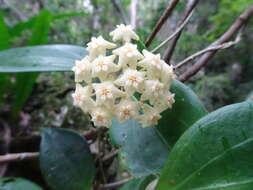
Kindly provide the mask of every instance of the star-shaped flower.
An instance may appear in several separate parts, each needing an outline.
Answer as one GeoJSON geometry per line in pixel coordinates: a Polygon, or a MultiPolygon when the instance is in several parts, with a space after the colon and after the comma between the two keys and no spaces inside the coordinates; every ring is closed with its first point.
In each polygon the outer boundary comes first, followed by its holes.
{"type": "Polygon", "coordinates": [[[121,100],[121,102],[117,105],[116,106],[116,116],[119,121],[120,122],[124,122],[131,119],[135,118],[138,114],[138,103],[136,101],[132,101],[128,99],[124,99],[126,100],[121,100]]]}
{"type": "Polygon", "coordinates": [[[118,97],[124,97],[125,95],[125,93],[117,88],[111,81],[105,81],[107,82],[97,83],[93,84],[94,89],[95,89],[96,98],[96,102],[98,105],[107,104],[109,108],[110,106],[111,108],[114,106],[115,100],[118,97]]]}
{"type": "Polygon", "coordinates": [[[139,40],[139,39],[138,35],[134,32],[131,26],[132,25],[128,25],[120,24],[122,25],[117,25],[117,28],[110,33],[110,36],[112,36],[113,41],[121,40],[127,43],[131,41],[131,39],[138,40],[139,40]]]}
{"type": "Polygon", "coordinates": [[[143,104],[142,106],[143,110],[143,114],[137,117],[137,121],[139,121],[142,125],[142,127],[146,127],[150,126],[157,125],[158,121],[161,117],[160,112],[158,111],[154,108],[146,104],[143,104]]]}
{"type": "Polygon", "coordinates": [[[171,65],[169,65],[164,62],[162,65],[162,71],[160,77],[161,81],[169,88],[172,82],[176,77],[173,70],[173,66],[171,65]]]}
{"type": "Polygon", "coordinates": [[[112,56],[100,56],[93,61],[92,64],[92,76],[94,77],[98,77],[102,80],[105,80],[110,73],[115,72],[119,70],[119,66],[114,63],[114,59],[117,57],[114,55],[110,55],[112,56]]]}
{"type": "Polygon", "coordinates": [[[123,86],[128,93],[131,94],[135,91],[141,92],[142,88],[142,86],[144,79],[144,73],[133,69],[126,69],[122,75],[120,76],[119,77],[114,83],[119,86],[123,86]]]}
{"type": "Polygon", "coordinates": [[[113,117],[113,114],[106,108],[101,106],[99,107],[98,107],[93,110],[92,110],[91,114],[92,118],[91,120],[93,121],[95,126],[102,127],[102,126],[105,127],[109,127],[111,125],[111,121],[113,117]]]}
{"type": "Polygon", "coordinates": [[[94,108],[95,104],[95,103],[91,97],[92,95],[92,88],[88,85],[84,87],[81,85],[77,83],[76,86],[75,92],[72,94],[73,102],[74,105],[80,107],[85,113],[88,112],[94,108]]]}
{"type": "Polygon", "coordinates": [[[157,98],[154,102],[154,105],[155,109],[159,111],[159,112],[163,112],[165,110],[169,108],[172,108],[172,106],[175,101],[174,96],[175,98],[175,94],[173,94],[168,91],[165,94],[158,99],[157,98]]]}
{"type": "Polygon", "coordinates": [[[119,48],[114,50],[113,53],[114,54],[119,56],[119,60],[118,65],[122,68],[130,67],[131,68],[135,69],[136,67],[137,61],[141,60],[143,57],[143,56],[138,50],[136,45],[130,43],[126,43],[125,45],[119,48]]]}
{"type": "Polygon", "coordinates": [[[91,42],[90,41],[87,45],[87,49],[90,55],[90,59],[92,60],[96,58],[96,56],[103,55],[101,56],[105,56],[106,54],[106,50],[109,49],[115,48],[116,46],[115,44],[105,40],[102,36],[97,37],[99,38],[92,37],[91,42]]]}
{"type": "Polygon", "coordinates": [[[151,79],[159,77],[161,75],[162,67],[164,63],[167,64],[162,60],[161,59],[160,54],[154,54],[146,50],[143,50],[142,52],[144,55],[144,59],[139,62],[138,61],[138,65],[146,69],[148,74],[148,77],[151,79]]]}
{"type": "Polygon", "coordinates": [[[146,80],[144,83],[144,89],[145,89],[143,93],[142,92],[141,101],[150,100],[151,104],[152,103],[157,99],[159,99],[165,94],[166,90],[164,84],[162,83],[158,80],[146,80]]]}
{"type": "Polygon", "coordinates": [[[83,59],[81,60],[76,60],[75,65],[72,69],[73,72],[74,70],[75,76],[75,82],[80,82],[84,81],[88,83],[92,82],[91,81],[91,64],[89,60],[89,57],[88,56],[83,59]]]}

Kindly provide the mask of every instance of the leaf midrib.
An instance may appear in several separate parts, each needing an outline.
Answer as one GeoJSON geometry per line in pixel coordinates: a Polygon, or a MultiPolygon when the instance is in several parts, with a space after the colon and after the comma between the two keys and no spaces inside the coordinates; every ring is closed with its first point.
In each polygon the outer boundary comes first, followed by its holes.
{"type": "MultiPolygon", "coordinates": [[[[185,180],[178,185],[171,189],[172,190],[176,190],[181,187],[193,177],[194,177],[196,173],[197,173],[211,164],[215,161],[224,156],[228,153],[227,152],[231,151],[231,150],[239,148],[244,145],[253,141],[253,137],[251,138],[249,138],[237,144],[236,144],[222,153],[223,154],[219,154],[211,159],[205,164],[204,164],[196,170],[190,174],[186,179],[185,177],[185,180]]],[[[194,190],[199,190],[197,189],[191,189],[194,190]]]]}

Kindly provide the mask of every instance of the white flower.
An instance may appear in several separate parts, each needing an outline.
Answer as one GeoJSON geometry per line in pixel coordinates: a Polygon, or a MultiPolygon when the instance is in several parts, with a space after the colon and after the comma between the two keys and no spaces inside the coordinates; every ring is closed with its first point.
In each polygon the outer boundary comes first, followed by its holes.
{"type": "Polygon", "coordinates": [[[163,96],[166,91],[165,87],[163,83],[159,82],[159,80],[146,80],[144,83],[144,89],[145,89],[141,97],[142,102],[143,101],[146,100],[150,100],[152,104],[156,99],[160,99],[161,97],[162,96],[163,96]]]}
{"type": "Polygon", "coordinates": [[[111,35],[113,39],[113,41],[121,40],[125,42],[129,42],[132,40],[130,39],[139,40],[139,38],[137,34],[133,31],[131,25],[127,25],[121,24],[122,25],[117,25],[117,28],[110,33],[110,37],[111,35]]]}
{"type": "Polygon", "coordinates": [[[167,93],[162,96],[154,102],[154,106],[159,112],[163,112],[165,110],[169,108],[171,109],[173,104],[175,101],[174,96],[175,98],[175,94],[173,94],[168,91],[167,92],[167,93]]]}
{"type": "Polygon", "coordinates": [[[92,95],[92,89],[89,85],[84,87],[81,85],[77,83],[76,85],[76,89],[74,93],[72,94],[73,102],[74,106],[77,106],[81,108],[84,112],[87,112],[93,109],[95,105],[95,103],[91,97],[92,95]]]}
{"type": "Polygon", "coordinates": [[[121,101],[116,107],[116,115],[119,121],[120,122],[124,122],[131,119],[135,118],[138,114],[138,106],[136,101],[132,101],[127,99],[123,100],[121,100],[121,101]]]}
{"type": "Polygon", "coordinates": [[[109,127],[111,124],[111,120],[113,119],[113,115],[112,114],[109,110],[104,107],[98,107],[91,111],[92,121],[93,121],[95,126],[102,127],[102,126],[107,127],[109,127]]]}
{"type": "Polygon", "coordinates": [[[122,68],[126,68],[128,66],[134,69],[136,68],[136,63],[143,58],[143,56],[137,49],[137,45],[132,44],[130,43],[126,43],[125,45],[119,48],[114,50],[113,53],[114,54],[119,56],[119,60],[118,65],[122,68]]]}
{"type": "Polygon", "coordinates": [[[89,57],[88,56],[86,57],[80,61],[78,60],[76,60],[75,65],[72,69],[73,72],[74,70],[75,76],[75,82],[80,82],[84,81],[88,83],[92,82],[91,81],[91,64],[89,60],[89,57]]]}
{"type": "Polygon", "coordinates": [[[169,87],[170,86],[172,82],[176,77],[173,70],[173,66],[171,65],[169,65],[164,62],[162,65],[162,71],[160,77],[161,81],[167,86],[169,87]]]}
{"type": "Polygon", "coordinates": [[[87,49],[90,55],[91,60],[92,60],[97,56],[101,55],[105,56],[106,54],[106,49],[111,49],[116,47],[116,45],[115,44],[105,40],[102,36],[97,37],[99,38],[92,37],[91,42],[90,41],[87,45],[87,49]]]}
{"type": "Polygon", "coordinates": [[[108,107],[112,107],[115,102],[115,100],[117,97],[121,97],[125,96],[125,93],[121,91],[116,87],[114,85],[111,81],[105,81],[107,82],[97,83],[93,84],[94,90],[95,88],[96,98],[96,102],[98,105],[105,104],[107,103],[108,107]]]}
{"type": "Polygon", "coordinates": [[[127,92],[131,94],[132,93],[135,91],[141,92],[140,91],[142,90],[142,86],[144,79],[144,73],[133,69],[126,69],[124,72],[114,83],[119,86],[123,86],[127,92]]]}
{"type": "Polygon", "coordinates": [[[115,55],[110,55],[112,56],[100,56],[93,61],[92,64],[92,76],[94,77],[98,77],[102,80],[105,80],[109,73],[115,72],[119,70],[119,67],[113,62],[116,57],[115,55]]]}
{"type": "Polygon", "coordinates": [[[102,36],[95,38],[93,37],[87,45],[87,49],[90,54],[83,59],[77,62],[72,69],[75,74],[76,89],[72,96],[74,101],[74,105],[80,107],[84,112],[88,112],[91,116],[95,126],[103,126],[110,127],[112,119],[116,117],[121,123],[131,119],[137,121],[144,127],[156,125],[161,117],[160,113],[169,108],[172,108],[172,104],[175,102],[174,95],[169,91],[171,83],[175,77],[173,70],[173,66],[167,65],[161,58],[160,54],[154,54],[146,50],[139,52],[136,44],[132,44],[131,39],[138,40],[140,39],[134,32],[130,26],[126,26],[122,24],[117,26],[115,30],[110,33],[114,41],[120,40],[123,41],[123,45],[112,51],[108,51],[108,49],[116,48],[115,44],[105,40],[102,36]]]}
{"type": "Polygon", "coordinates": [[[144,104],[142,105],[143,109],[143,114],[139,116],[137,120],[142,124],[142,127],[146,127],[150,126],[157,125],[158,121],[161,117],[160,112],[154,108],[146,104],[144,104]]]}
{"type": "Polygon", "coordinates": [[[143,50],[142,52],[144,55],[144,59],[138,63],[140,63],[140,64],[145,66],[146,67],[152,67],[158,69],[156,70],[161,70],[162,68],[162,62],[160,54],[156,54],[156,55],[146,50],[143,50]]]}

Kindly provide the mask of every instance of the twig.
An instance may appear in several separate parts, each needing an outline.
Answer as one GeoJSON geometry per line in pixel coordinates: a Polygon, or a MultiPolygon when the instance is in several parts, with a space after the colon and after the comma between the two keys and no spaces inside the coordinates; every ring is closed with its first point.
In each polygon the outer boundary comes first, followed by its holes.
{"type": "MultiPolygon", "coordinates": [[[[253,5],[247,9],[239,16],[231,27],[215,42],[211,45],[216,46],[222,44],[230,40],[233,36],[236,33],[242,28],[253,15],[253,5]]],[[[192,76],[195,74],[210,61],[213,56],[214,58],[214,56],[218,50],[213,50],[215,51],[208,52],[203,55],[202,56],[193,67],[190,68],[184,73],[179,77],[179,80],[183,81],[183,82],[187,80],[192,76]]]]}
{"type": "MultiPolygon", "coordinates": [[[[163,61],[164,59],[166,63],[170,64],[170,61],[174,52],[175,49],[178,41],[181,35],[183,30],[181,30],[174,38],[171,43],[165,51],[163,58],[163,61]]],[[[177,25],[177,27],[180,27],[190,14],[196,6],[198,4],[199,0],[188,0],[188,4],[183,17],[179,22],[177,25]]]]}
{"type": "MultiPolygon", "coordinates": [[[[29,154],[36,155],[38,156],[29,157],[23,155],[28,155],[25,153],[21,153],[9,154],[1,156],[0,157],[0,163],[3,162],[15,162],[28,160],[35,159],[38,157],[39,153],[37,152],[29,153],[29,154]],[[23,159],[18,159],[21,158],[23,159]]],[[[32,144],[38,146],[41,140],[41,137],[38,135],[33,135],[33,136],[22,138],[14,139],[11,143],[14,147],[22,143],[27,144],[32,144]]],[[[87,140],[92,140],[97,138],[98,132],[100,130],[104,132],[108,130],[107,128],[93,128],[80,135],[84,136],[87,140]]]]}
{"type": "Polygon", "coordinates": [[[0,157],[0,164],[4,163],[15,162],[21,161],[30,160],[36,159],[39,155],[39,153],[37,152],[33,153],[18,153],[8,154],[1,156],[0,157]]]}
{"type": "Polygon", "coordinates": [[[154,52],[161,48],[163,46],[172,39],[183,30],[183,29],[189,21],[191,17],[193,14],[193,12],[190,13],[190,14],[184,22],[183,22],[181,26],[177,28],[175,32],[171,35],[159,45],[150,52],[154,52]]]}
{"type": "Polygon", "coordinates": [[[112,0],[111,1],[114,7],[121,19],[124,24],[129,24],[128,20],[125,15],[123,11],[118,3],[118,1],[112,0]]]}
{"type": "MultiPolygon", "coordinates": [[[[103,136],[103,131],[99,131],[98,138],[98,161],[99,169],[101,173],[103,183],[106,183],[106,177],[105,175],[104,168],[100,154],[100,151],[101,153],[104,149],[104,143],[102,142],[103,136]]],[[[103,153],[102,154],[103,156],[103,153]]]]}
{"type": "MultiPolygon", "coordinates": [[[[30,135],[32,136],[21,137],[17,137],[12,139],[11,144],[12,147],[15,147],[20,145],[21,144],[33,144],[34,146],[38,146],[40,142],[41,138],[41,136],[39,135],[30,135]]],[[[92,140],[97,138],[97,133],[98,135],[99,128],[92,128],[88,131],[86,131],[81,134],[82,136],[86,138],[86,140],[92,140]]],[[[102,130],[107,130],[107,128],[103,128],[102,130]]]]}
{"type": "MultiPolygon", "coordinates": [[[[27,153],[25,152],[23,153],[13,153],[2,155],[0,157],[0,164],[13,162],[17,162],[31,160],[37,159],[39,155],[39,152],[31,152],[27,153]]],[[[116,150],[104,156],[101,160],[103,162],[105,162],[111,159],[117,155],[118,151],[119,150],[116,150]]]]}
{"type": "MultiPolygon", "coordinates": [[[[0,154],[5,154],[7,153],[9,149],[9,145],[11,141],[11,132],[10,128],[6,122],[0,119],[0,154]]],[[[2,164],[0,164],[0,178],[4,176],[4,175],[7,170],[7,168],[8,164],[6,163],[2,164]]]]}
{"type": "Polygon", "coordinates": [[[119,150],[117,149],[113,151],[106,155],[102,158],[102,162],[105,162],[112,159],[113,158],[117,155],[119,150]]]}
{"type": "Polygon", "coordinates": [[[145,43],[145,46],[148,47],[151,43],[156,35],[159,31],[165,22],[171,14],[174,9],[180,0],[171,0],[168,6],[156,24],[152,32],[148,38],[145,43]]]}
{"type": "Polygon", "coordinates": [[[240,42],[241,38],[241,34],[240,32],[236,39],[237,40],[228,42],[215,46],[211,46],[204,49],[188,57],[174,66],[175,69],[179,68],[185,64],[193,60],[199,56],[204,54],[210,51],[212,51],[224,49],[230,48],[230,47],[235,45],[240,42]]]}
{"type": "Polygon", "coordinates": [[[130,177],[119,181],[107,184],[102,185],[100,188],[100,190],[110,189],[119,187],[123,185],[128,182],[128,181],[132,179],[132,177],[130,177]]]}
{"type": "Polygon", "coordinates": [[[137,16],[137,10],[136,12],[137,6],[137,0],[132,0],[131,3],[131,25],[134,30],[136,28],[137,16]]]}

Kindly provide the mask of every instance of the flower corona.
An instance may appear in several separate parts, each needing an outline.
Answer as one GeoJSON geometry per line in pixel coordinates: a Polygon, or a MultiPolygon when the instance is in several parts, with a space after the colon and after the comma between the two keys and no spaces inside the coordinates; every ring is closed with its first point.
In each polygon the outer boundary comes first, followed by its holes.
{"type": "Polygon", "coordinates": [[[172,104],[175,102],[173,94],[169,91],[172,82],[175,78],[172,66],[167,64],[160,58],[160,54],[154,54],[144,49],[141,53],[138,49],[136,44],[132,43],[132,40],[139,40],[139,36],[132,30],[131,26],[120,24],[115,30],[110,33],[114,42],[121,41],[122,45],[119,47],[114,43],[107,41],[101,35],[97,38],[93,37],[87,45],[87,50],[89,54],[81,60],[77,60],[72,70],[75,74],[76,89],[72,96],[74,101],[74,105],[79,107],[86,113],[90,113],[95,126],[101,126],[110,127],[112,118],[116,118],[120,122],[125,122],[129,120],[134,120],[140,123],[144,127],[156,125],[161,117],[160,113],[169,108],[172,108],[172,104]]]}

